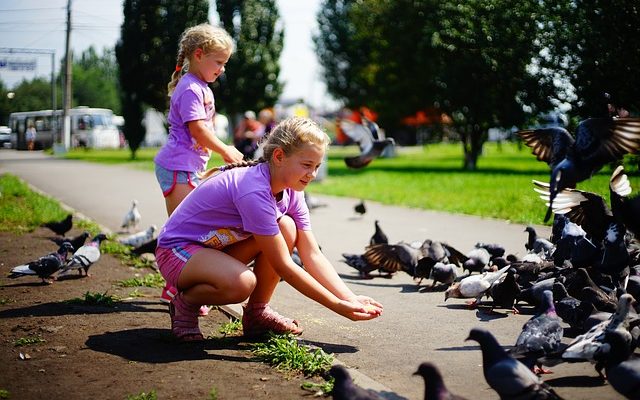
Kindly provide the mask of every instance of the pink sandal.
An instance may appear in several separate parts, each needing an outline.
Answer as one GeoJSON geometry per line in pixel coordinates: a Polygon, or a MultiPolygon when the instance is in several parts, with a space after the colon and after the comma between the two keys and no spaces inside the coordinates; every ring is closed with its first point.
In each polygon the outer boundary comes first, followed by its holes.
{"type": "Polygon", "coordinates": [[[186,342],[203,341],[204,338],[199,328],[198,321],[198,315],[199,307],[187,303],[183,298],[181,293],[174,297],[173,301],[169,305],[169,311],[171,319],[171,326],[172,332],[179,341],[186,342]]]}
{"type": "Polygon", "coordinates": [[[300,335],[303,331],[297,320],[284,317],[275,311],[267,303],[257,303],[253,304],[249,304],[243,307],[243,315],[242,317],[243,331],[245,337],[259,337],[269,332],[280,334],[290,333],[294,335],[300,335]]]}

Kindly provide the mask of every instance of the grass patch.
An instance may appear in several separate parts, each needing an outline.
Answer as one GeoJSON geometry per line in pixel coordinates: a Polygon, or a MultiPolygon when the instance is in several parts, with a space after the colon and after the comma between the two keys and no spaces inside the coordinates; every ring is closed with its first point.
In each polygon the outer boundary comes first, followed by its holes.
{"type": "Polygon", "coordinates": [[[224,336],[233,335],[237,333],[242,330],[242,322],[238,319],[232,319],[228,322],[224,323],[219,327],[218,332],[224,335],[224,336]]]}
{"type": "Polygon", "coordinates": [[[279,335],[269,334],[267,342],[255,343],[251,345],[251,349],[254,355],[260,360],[274,366],[278,369],[283,371],[300,372],[307,376],[312,376],[325,374],[330,367],[333,361],[333,356],[326,353],[321,349],[312,349],[308,346],[300,345],[293,335],[279,335]]]}
{"type": "Polygon", "coordinates": [[[0,399],[9,399],[10,397],[10,392],[8,390],[4,389],[0,389],[0,399]]]}
{"type": "Polygon", "coordinates": [[[40,337],[30,336],[32,337],[22,337],[14,341],[14,346],[19,347],[32,345],[42,343],[46,342],[44,341],[46,340],[40,337]]]}
{"type": "MultiPolygon", "coordinates": [[[[358,154],[356,146],[331,146],[328,153],[328,177],[322,182],[311,184],[308,189],[311,193],[360,198],[385,204],[502,219],[524,224],[541,224],[545,213],[545,206],[533,190],[532,179],[549,181],[549,169],[546,163],[537,161],[527,146],[506,142],[500,145],[490,142],[485,144],[476,171],[464,171],[462,147],[460,143],[441,143],[409,147],[397,148],[397,157],[378,159],[362,170],[351,170],[344,165],[343,157],[358,154]]],[[[153,171],[153,158],[158,148],[139,149],[137,161],[130,161],[128,150],[73,150],[66,154],[68,158],[112,164],[125,164],[153,171]]],[[[607,166],[590,180],[579,184],[579,189],[598,193],[608,201],[609,197],[608,182],[612,169],[607,166]]],[[[637,171],[637,157],[627,156],[625,160],[626,171],[633,189],[640,190],[640,175],[637,171]]],[[[221,164],[220,158],[215,154],[210,161],[210,166],[221,164]]]]}
{"type": "Polygon", "coordinates": [[[157,395],[154,389],[149,392],[150,393],[142,392],[136,395],[128,395],[126,399],[127,400],[157,400],[157,395]]]}
{"type": "Polygon", "coordinates": [[[118,282],[119,285],[123,287],[142,287],[159,288],[163,288],[165,284],[165,280],[160,273],[151,273],[141,277],[136,277],[124,280],[118,282]]]}
{"type": "Polygon", "coordinates": [[[5,305],[12,302],[12,300],[8,298],[0,298],[0,305],[5,305]]]}
{"type": "Polygon", "coordinates": [[[210,390],[209,395],[209,399],[212,400],[217,400],[218,398],[218,391],[216,387],[214,387],[210,390]]]}
{"type": "Polygon", "coordinates": [[[11,232],[20,234],[22,233],[31,232],[43,223],[54,220],[60,220],[67,216],[68,211],[64,210],[56,200],[39,194],[31,190],[27,184],[14,175],[8,174],[1,174],[0,179],[0,231],[11,232]]]}
{"type": "Polygon", "coordinates": [[[322,383],[316,383],[307,381],[302,383],[301,388],[308,391],[313,392],[315,396],[328,396],[333,390],[335,378],[329,376],[329,380],[322,383]]]}
{"type": "Polygon", "coordinates": [[[117,303],[121,301],[119,297],[114,295],[108,295],[105,291],[104,293],[92,292],[87,291],[83,297],[73,299],[65,301],[65,303],[70,304],[84,305],[95,306],[102,306],[113,307],[117,303]]]}

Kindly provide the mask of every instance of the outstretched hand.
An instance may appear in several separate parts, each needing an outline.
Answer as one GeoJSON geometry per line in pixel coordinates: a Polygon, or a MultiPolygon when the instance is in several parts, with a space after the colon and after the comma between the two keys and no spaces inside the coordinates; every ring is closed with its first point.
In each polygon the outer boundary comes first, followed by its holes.
{"type": "Polygon", "coordinates": [[[366,296],[356,296],[354,297],[340,302],[341,307],[339,311],[340,314],[354,321],[374,319],[381,315],[383,308],[382,304],[366,296]]]}
{"type": "Polygon", "coordinates": [[[229,164],[231,163],[235,163],[243,161],[243,155],[238,149],[233,146],[229,145],[227,145],[225,149],[226,150],[221,153],[221,155],[225,163],[229,164]]]}

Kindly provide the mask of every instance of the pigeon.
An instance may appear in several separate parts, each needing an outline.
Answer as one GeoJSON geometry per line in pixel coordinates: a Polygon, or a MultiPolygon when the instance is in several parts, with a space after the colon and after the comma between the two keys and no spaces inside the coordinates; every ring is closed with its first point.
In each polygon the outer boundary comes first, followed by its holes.
{"type": "Polygon", "coordinates": [[[305,190],[304,194],[304,198],[308,208],[311,211],[318,208],[327,207],[327,204],[310,195],[305,190]]]}
{"type": "Polygon", "coordinates": [[[366,213],[367,209],[366,208],[365,201],[363,200],[362,199],[359,203],[354,206],[354,211],[361,216],[362,216],[366,213]]]}
{"type": "Polygon", "coordinates": [[[363,257],[368,264],[375,267],[381,271],[392,274],[398,271],[403,271],[412,276],[416,276],[416,270],[419,260],[425,257],[421,248],[415,248],[404,242],[400,242],[396,244],[381,244],[371,245],[367,247],[363,257]]]}
{"type": "Polygon", "coordinates": [[[493,283],[489,291],[492,301],[492,310],[496,308],[510,309],[515,314],[519,314],[519,312],[514,306],[515,301],[521,290],[521,289],[516,279],[516,270],[513,268],[509,268],[506,273],[499,279],[493,283]]]}
{"type": "Polygon", "coordinates": [[[47,227],[55,233],[60,236],[64,236],[68,231],[70,231],[73,225],[73,214],[68,214],[63,220],[57,221],[52,221],[42,224],[43,227],[47,227]]]}
{"type": "Polygon", "coordinates": [[[614,170],[610,179],[611,209],[613,214],[619,222],[625,225],[626,229],[632,232],[636,237],[640,237],[640,195],[636,195],[631,198],[628,197],[632,190],[626,174],[624,174],[624,167],[621,165],[614,170]]]}
{"type": "Polygon", "coordinates": [[[86,276],[89,276],[88,271],[93,264],[98,261],[101,255],[100,249],[100,245],[102,241],[106,240],[106,235],[100,233],[93,238],[89,243],[77,249],[71,258],[59,272],[59,276],[65,275],[69,271],[73,269],[77,269],[81,277],[82,275],[82,270],[84,270],[86,276]]]}
{"type": "Polygon", "coordinates": [[[118,242],[124,245],[128,245],[134,247],[138,247],[145,243],[151,241],[154,237],[157,230],[157,225],[151,225],[150,227],[143,231],[138,232],[122,238],[117,238],[118,242]]]}
{"type": "Polygon", "coordinates": [[[524,231],[528,233],[528,240],[525,244],[525,248],[529,251],[537,254],[544,253],[545,257],[549,257],[553,252],[555,246],[548,240],[544,238],[539,237],[535,229],[531,226],[527,226],[524,231]]]}
{"type": "Polygon", "coordinates": [[[525,365],[508,354],[500,345],[493,335],[487,330],[479,328],[473,328],[466,340],[473,340],[479,342],[482,353],[482,364],[484,377],[491,388],[497,392],[501,400],[520,399],[562,399],[550,386],[545,383],[525,365]]]}
{"type": "Polygon", "coordinates": [[[431,258],[436,262],[453,263],[461,267],[466,260],[469,258],[452,246],[444,242],[436,241],[427,238],[420,246],[423,252],[423,254],[431,258]]]}
{"type": "Polygon", "coordinates": [[[157,246],[157,238],[155,238],[139,246],[132,249],[131,252],[139,256],[146,253],[150,253],[155,254],[155,253],[157,246]]]}
{"type": "Polygon", "coordinates": [[[552,290],[556,312],[560,318],[572,328],[577,330],[580,332],[584,332],[584,325],[586,320],[592,313],[596,311],[594,306],[588,302],[579,300],[569,295],[564,285],[560,282],[554,282],[552,290]]]}
{"type": "Polygon", "coordinates": [[[605,334],[605,341],[608,345],[596,353],[595,358],[599,361],[604,364],[607,379],[612,387],[619,393],[628,399],[633,400],[640,400],[640,358],[632,356],[630,350],[627,346],[625,335],[619,331],[607,331],[605,334]]]}
{"type": "Polygon", "coordinates": [[[139,223],[141,219],[140,213],[137,207],[138,203],[138,200],[133,200],[131,209],[128,211],[123,220],[121,227],[128,230],[132,228],[136,228],[139,223]]]}
{"type": "Polygon", "coordinates": [[[548,354],[554,353],[560,350],[562,344],[563,330],[560,317],[556,314],[556,310],[554,306],[553,295],[551,291],[547,290],[543,292],[544,300],[538,312],[524,324],[521,331],[511,352],[514,357],[518,358],[522,357],[520,360],[532,369],[534,373],[549,373],[550,371],[544,369],[538,359],[548,354]]]}
{"type": "Polygon", "coordinates": [[[347,369],[341,365],[333,365],[329,371],[329,375],[334,378],[334,382],[332,394],[332,398],[335,400],[381,400],[384,398],[372,390],[365,389],[356,385],[353,381],[347,369]]]}
{"type": "Polygon", "coordinates": [[[371,147],[368,151],[364,152],[357,156],[345,157],[344,160],[346,165],[350,168],[355,169],[359,169],[365,167],[370,164],[373,160],[379,157],[385,149],[389,146],[395,146],[395,142],[393,138],[387,138],[382,140],[375,140],[371,147]]]}
{"type": "MultiPolygon", "coordinates": [[[[634,300],[632,296],[628,294],[623,294],[618,301],[618,307],[615,313],[611,315],[609,319],[602,322],[592,327],[585,333],[576,337],[561,354],[562,360],[569,361],[594,361],[594,355],[604,344],[605,332],[609,330],[619,330],[627,339],[629,344],[631,341],[631,334],[627,329],[627,318],[634,300]]],[[[596,370],[602,375],[601,370],[604,365],[596,365],[596,370]]]]}
{"type": "Polygon", "coordinates": [[[342,253],[343,262],[359,271],[360,277],[365,278],[371,278],[370,273],[378,268],[369,264],[361,254],[342,253]]]}
{"type": "Polygon", "coordinates": [[[640,119],[634,118],[591,118],[581,121],[577,126],[574,139],[566,129],[559,127],[519,131],[518,134],[532,150],[538,160],[547,162],[551,168],[551,172],[549,184],[550,196],[545,222],[549,220],[556,196],[562,190],[568,188],[575,188],[577,183],[588,179],[605,165],[618,160],[628,153],[636,153],[640,148],[640,119]]]}
{"type": "Polygon", "coordinates": [[[65,241],[70,243],[74,249],[78,249],[79,248],[83,245],[90,234],[86,231],[73,238],[52,238],[51,240],[57,244],[59,246],[61,246],[64,241],[65,243],[65,241]]]}
{"type": "Polygon", "coordinates": [[[480,247],[475,247],[466,254],[466,260],[462,263],[463,271],[465,270],[469,271],[469,275],[473,272],[482,272],[484,268],[488,266],[491,260],[491,255],[487,249],[480,247]]]}
{"type": "Polygon", "coordinates": [[[387,244],[389,243],[387,235],[384,233],[380,227],[379,222],[380,221],[376,220],[374,222],[375,231],[370,240],[370,245],[379,244],[387,244]]]}
{"type": "Polygon", "coordinates": [[[47,280],[63,266],[67,259],[68,253],[74,250],[69,242],[63,242],[57,251],[48,254],[34,261],[12,268],[10,275],[7,276],[12,279],[24,276],[34,275],[39,277],[42,279],[42,283],[51,283],[47,280]]]}
{"type": "Polygon", "coordinates": [[[437,262],[431,269],[432,288],[436,286],[436,283],[440,282],[446,285],[452,284],[456,279],[458,275],[458,272],[455,264],[445,264],[441,262],[437,262]]]}
{"type": "Polygon", "coordinates": [[[506,251],[506,250],[503,246],[498,244],[492,243],[477,242],[475,246],[477,248],[483,248],[489,252],[490,254],[492,259],[496,258],[497,257],[503,257],[506,251]]]}
{"type": "Polygon", "coordinates": [[[419,365],[418,370],[413,374],[422,376],[425,384],[425,393],[424,400],[466,400],[465,398],[451,393],[445,385],[441,374],[437,367],[433,364],[428,362],[424,362],[419,365]]]}
{"type": "Polygon", "coordinates": [[[556,277],[551,277],[536,282],[531,286],[521,291],[517,297],[517,301],[523,301],[530,305],[535,306],[539,306],[543,303],[544,297],[543,293],[547,290],[552,290],[553,285],[556,281],[556,277]]]}
{"type": "Polygon", "coordinates": [[[474,300],[468,303],[471,307],[477,304],[482,297],[490,288],[492,284],[500,278],[511,266],[506,266],[503,268],[494,272],[486,272],[482,274],[468,276],[462,279],[461,281],[453,283],[445,292],[445,301],[449,298],[474,298],[474,300]]]}

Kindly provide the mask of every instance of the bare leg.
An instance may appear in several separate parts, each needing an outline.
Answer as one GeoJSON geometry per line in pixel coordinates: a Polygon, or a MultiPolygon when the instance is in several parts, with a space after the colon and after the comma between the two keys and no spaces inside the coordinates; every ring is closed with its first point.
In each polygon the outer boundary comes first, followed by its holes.
{"type": "Polygon", "coordinates": [[[175,187],[171,193],[165,198],[166,207],[168,216],[170,216],[177,207],[182,201],[194,188],[188,184],[184,184],[176,183],[175,187]]]}

